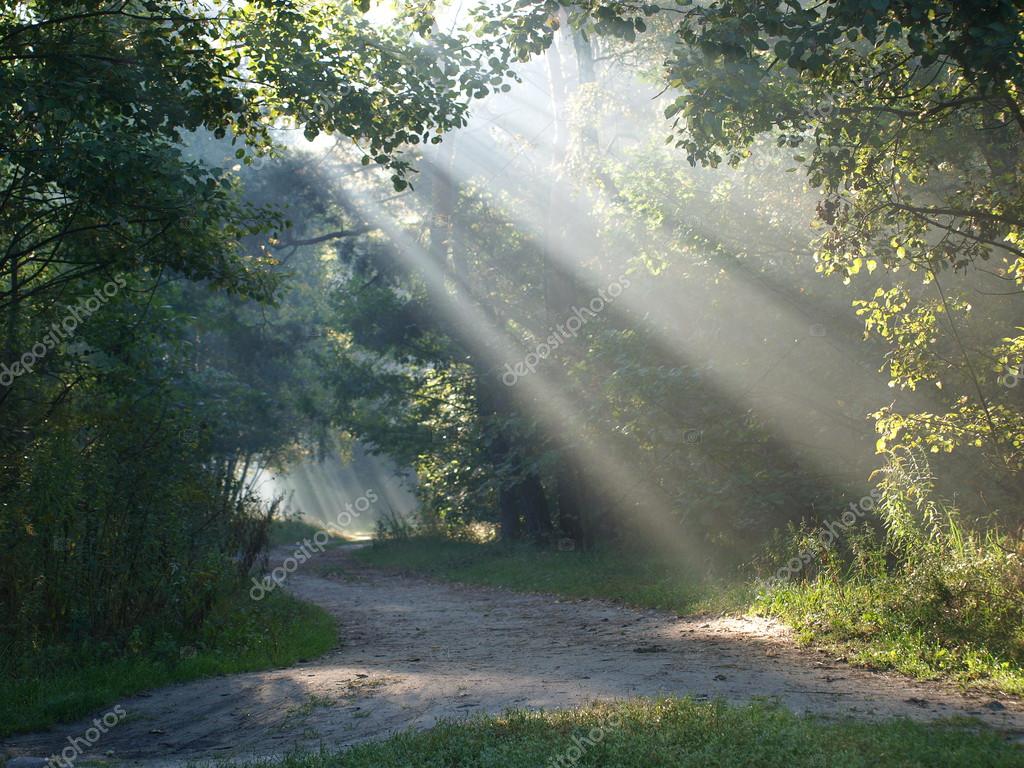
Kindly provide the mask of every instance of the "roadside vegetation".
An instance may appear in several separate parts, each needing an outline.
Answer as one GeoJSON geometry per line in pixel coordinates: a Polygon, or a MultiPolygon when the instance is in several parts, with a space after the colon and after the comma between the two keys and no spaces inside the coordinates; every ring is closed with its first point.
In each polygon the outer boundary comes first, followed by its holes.
{"type": "Polygon", "coordinates": [[[407,732],[378,743],[358,745],[344,752],[294,755],[274,764],[275,768],[435,768],[439,766],[472,766],[476,768],[548,768],[552,766],[639,768],[704,768],[711,765],[721,768],[819,768],[826,765],[849,768],[1009,768],[1021,765],[1022,749],[1004,742],[1000,736],[966,723],[930,727],[904,721],[873,724],[843,722],[834,724],[797,716],[764,703],[735,708],[719,702],[700,703],[689,700],[670,699],[658,701],[641,700],[555,712],[511,712],[501,716],[442,723],[425,732],[407,732]]]}
{"type": "Polygon", "coordinates": [[[143,644],[141,637],[130,640],[126,648],[101,643],[76,647],[51,644],[39,649],[3,654],[0,681],[0,737],[16,733],[41,730],[112,706],[123,698],[148,689],[203,677],[287,666],[320,655],[337,646],[336,620],[321,608],[297,600],[279,589],[259,601],[250,600],[244,592],[228,594],[214,607],[198,633],[176,637],[168,636],[143,644]]]}
{"type": "Polygon", "coordinates": [[[838,576],[823,575],[809,581],[784,584],[763,591],[750,608],[756,613],[777,617],[793,627],[802,641],[833,647],[852,662],[878,668],[890,668],[917,678],[944,678],[972,686],[1024,696],[1024,625],[1021,618],[1021,592],[1006,587],[1021,576],[989,553],[970,562],[936,559],[893,573],[865,573],[854,570],[838,576]]]}

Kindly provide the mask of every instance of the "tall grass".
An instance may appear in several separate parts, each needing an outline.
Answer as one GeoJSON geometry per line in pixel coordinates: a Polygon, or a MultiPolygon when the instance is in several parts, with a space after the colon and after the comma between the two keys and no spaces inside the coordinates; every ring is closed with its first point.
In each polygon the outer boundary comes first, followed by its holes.
{"type": "MultiPolygon", "coordinates": [[[[878,537],[866,523],[841,543],[825,549],[805,578],[773,586],[760,596],[753,607],[761,613],[781,617],[798,629],[804,638],[831,642],[845,648],[855,660],[895,669],[920,677],[946,676],[1019,694],[1024,693],[1024,543],[993,528],[978,532],[965,525],[954,505],[936,495],[923,457],[893,454],[881,479],[882,500],[878,514],[884,530],[878,537]]],[[[795,548],[810,546],[806,539],[796,539],[795,548]]]]}

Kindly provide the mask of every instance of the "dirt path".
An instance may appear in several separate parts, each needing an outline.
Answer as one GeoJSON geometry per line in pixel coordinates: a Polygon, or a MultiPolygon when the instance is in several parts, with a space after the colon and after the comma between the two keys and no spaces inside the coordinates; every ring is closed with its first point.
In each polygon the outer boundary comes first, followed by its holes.
{"type": "MultiPolygon", "coordinates": [[[[677,618],[660,612],[628,609],[596,601],[561,602],[551,597],[435,583],[413,578],[366,571],[354,564],[345,548],[319,554],[316,570],[343,569],[345,574],[327,578],[299,570],[286,584],[297,595],[325,607],[341,621],[344,646],[323,658],[288,669],[208,679],[170,687],[122,701],[129,717],[100,738],[82,758],[109,758],[152,768],[200,759],[239,758],[280,754],[293,748],[336,748],[382,737],[409,727],[426,728],[440,718],[501,711],[509,707],[558,708],[598,699],[675,694],[743,702],[754,696],[774,698],[792,710],[827,716],[938,718],[971,715],[1024,741],[1024,704],[1018,700],[958,692],[953,688],[855,668],[813,651],[795,648],[784,628],[767,620],[742,618],[677,618]]],[[[68,745],[67,737],[80,737],[92,725],[91,719],[43,733],[11,738],[5,745],[10,755],[49,755],[68,745]]]]}

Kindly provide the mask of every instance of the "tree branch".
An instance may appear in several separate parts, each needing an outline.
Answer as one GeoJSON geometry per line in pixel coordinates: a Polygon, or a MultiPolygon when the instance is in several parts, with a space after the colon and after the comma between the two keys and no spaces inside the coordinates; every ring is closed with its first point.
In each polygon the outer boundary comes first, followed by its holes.
{"type": "Polygon", "coordinates": [[[313,245],[335,239],[358,236],[370,232],[378,230],[379,227],[368,225],[362,225],[352,229],[346,230],[339,230],[326,233],[322,235],[311,238],[296,240],[279,241],[275,247],[295,247],[313,245]]]}

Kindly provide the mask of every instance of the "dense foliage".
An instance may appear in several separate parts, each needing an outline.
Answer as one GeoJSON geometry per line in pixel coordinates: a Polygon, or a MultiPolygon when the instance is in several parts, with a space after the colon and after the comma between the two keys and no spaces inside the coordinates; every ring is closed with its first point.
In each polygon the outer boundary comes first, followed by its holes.
{"type": "MultiPolygon", "coordinates": [[[[1006,46],[999,23],[978,12],[976,26],[990,50],[961,55],[939,40],[935,25],[968,23],[954,10],[865,6],[863,19],[849,3],[825,4],[814,11],[711,3],[665,23],[657,6],[582,8],[520,3],[486,11],[486,26],[516,29],[511,46],[524,55],[548,48],[554,145],[540,165],[509,183],[480,173],[467,183],[450,154],[427,157],[418,213],[427,265],[373,304],[363,295],[345,311],[370,314],[397,301],[421,322],[394,335],[355,340],[410,363],[407,388],[392,393],[372,439],[421,462],[422,490],[443,518],[474,519],[485,501],[506,526],[544,534],[550,513],[573,539],[602,538],[603,519],[639,521],[650,507],[683,518],[686,530],[747,551],[784,520],[840,515],[847,501],[866,495],[871,469],[926,451],[937,498],[957,501],[974,525],[1019,528],[1021,417],[1017,388],[1020,275],[1013,208],[1020,146],[1012,70],[1002,87],[976,68],[1006,46]],[[513,361],[507,349],[525,354],[604,285],[624,273],[632,283],[625,298],[556,350],[513,396],[494,384],[513,361]],[[691,163],[740,165],[740,170],[688,170],[660,141],[670,128],[651,121],[651,107],[624,89],[618,64],[625,61],[674,89],[661,99],[691,163]],[[653,17],[650,41],[640,54],[625,43],[646,27],[638,16],[653,17]],[[631,126],[628,146],[611,154],[602,148],[620,136],[617,121],[631,126]],[[426,325],[445,313],[486,329],[426,325]],[[446,365],[439,365],[437,326],[450,343],[446,365]],[[877,423],[873,437],[856,423],[870,413],[877,423]],[[781,172],[805,167],[808,185],[781,172]],[[865,374],[883,364],[889,379],[865,374]],[[681,291],[690,307],[671,306],[681,291]],[[537,505],[538,484],[550,499],[537,505]]],[[[503,147],[454,136],[450,153],[477,156],[503,147]]],[[[892,516],[901,503],[892,487],[892,516]]]]}
{"type": "Polygon", "coordinates": [[[461,124],[466,100],[487,87],[502,63],[481,58],[481,43],[437,33],[435,53],[425,57],[408,44],[422,20],[414,15],[382,28],[368,23],[357,8],[286,2],[208,4],[155,0],[144,2],[6,2],[0,8],[0,309],[4,314],[0,374],[0,621],[5,643],[147,642],[201,624],[220,592],[258,561],[270,512],[253,493],[253,472],[302,445],[317,447],[327,419],[317,407],[318,335],[309,331],[316,309],[302,305],[301,286],[285,286],[289,269],[274,252],[291,224],[262,200],[256,184],[244,194],[237,172],[274,151],[273,128],[288,119],[301,124],[307,139],[327,130],[353,138],[363,162],[388,167],[398,188],[407,169],[395,150],[461,124]],[[269,307],[280,307],[276,323],[265,323],[269,307]],[[301,313],[281,304],[286,293],[301,313]]]}

